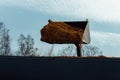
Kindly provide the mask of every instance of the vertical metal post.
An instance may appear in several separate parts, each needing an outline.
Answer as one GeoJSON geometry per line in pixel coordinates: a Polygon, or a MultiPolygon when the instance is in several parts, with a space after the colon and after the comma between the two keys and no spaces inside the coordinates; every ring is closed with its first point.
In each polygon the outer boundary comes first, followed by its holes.
{"type": "Polygon", "coordinates": [[[74,45],[77,47],[77,56],[80,57],[82,56],[81,51],[81,44],[78,43],[74,45]]]}

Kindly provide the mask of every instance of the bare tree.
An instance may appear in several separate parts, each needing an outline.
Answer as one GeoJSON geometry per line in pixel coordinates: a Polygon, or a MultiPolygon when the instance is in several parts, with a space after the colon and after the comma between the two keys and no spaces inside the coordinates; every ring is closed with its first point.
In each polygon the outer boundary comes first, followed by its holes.
{"type": "Polygon", "coordinates": [[[17,51],[17,55],[26,56],[35,56],[36,52],[37,52],[37,48],[34,48],[34,40],[29,34],[26,38],[23,34],[21,34],[18,40],[19,50],[17,51]]]}
{"type": "Polygon", "coordinates": [[[59,51],[61,52],[57,55],[60,56],[76,56],[76,55],[72,53],[74,48],[74,46],[72,45],[68,45],[67,47],[62,49],[62,51],[59,51]]]}
{"type": "MultiPolygon", "coordinates": [[[[100,51],[100,49],[98,47],[90,45],[85,44],[83,45],[82,46],[82,50],[81,48],[82,56],[101,56],[102,55],[102,51],[100,51]]],[[[76,55],[72,53],[74,48],[74,46],[72,45],[68,45],[68,47],[64,48],[59,55],[60,56],[76,56],[76,55]]]]}
{"type": "Polygon", "coordinates": [[[101,56],[102,55],[102,51],[97,47],[92,45],[83,44],[85,45],[82,45],[82,49],[81,52],[82,50],[82,55],[85,56],[101,56]]]}
{"type": "Polygon", "coordinates": [[[10,39],[9,30],[5,28],[5,24],[1,22],[0,23],[0,55],[5,56],[11,55],[10,43],[10,39]]]}

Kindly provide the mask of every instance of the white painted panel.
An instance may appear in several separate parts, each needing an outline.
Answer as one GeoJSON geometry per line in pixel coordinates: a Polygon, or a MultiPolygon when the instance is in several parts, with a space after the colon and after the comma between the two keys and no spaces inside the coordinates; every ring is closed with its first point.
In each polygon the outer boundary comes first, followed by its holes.
{"type": "Polygon", "coordinates": [[[84,31],[83,38],[83,42],[88,44],[89,42],[90,44],[90,34],[89,25],[88,22],[84,31]]]}

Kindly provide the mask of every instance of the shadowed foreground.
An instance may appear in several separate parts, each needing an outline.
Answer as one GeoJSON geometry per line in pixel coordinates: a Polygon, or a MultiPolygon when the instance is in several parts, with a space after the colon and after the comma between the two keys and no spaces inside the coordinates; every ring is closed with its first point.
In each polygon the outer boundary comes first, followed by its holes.
{"type": "Polygon", "coordinates": [[[84,79],[95,80],[99,79],[104,80],[104,79],[108,80],[109,79],[113,80],[120,79],[120,59],[118,58],[86,58],[68,57],[5,57],[1,56],[0,59],[0,80],[3,79],[8,79],[23,80],[27,79],[26,80],[30,79],[34,80],[39,79],[39,80],[43,79],[56,80],[60,79],[61,80],[77,80],[84,79]]]}

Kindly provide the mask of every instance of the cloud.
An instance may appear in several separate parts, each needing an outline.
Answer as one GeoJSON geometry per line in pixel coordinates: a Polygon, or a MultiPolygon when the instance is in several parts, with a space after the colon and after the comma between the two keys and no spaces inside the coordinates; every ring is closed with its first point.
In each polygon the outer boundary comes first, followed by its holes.
{"type": "Polygon", "coordinates": [[[120,14],[119,16],[120,12],[119,7],[120,7],[119,2],[120,4],[120,0],[0,0],[0,6],[17,6],[25,8],[31,10],[40,12],[44,12],[49,14],[61,16],[65,16],[77,18],[88,18],[93,20],[106,21],[112,21],[116,22],[116,21],[120,22],[120,14]]]}
{"type": "Polygon", "coordinates": [[[120,46],[120,34],[115,33],[101,32],[93,32],[95,31],[91,32],[91,37],[93,41],[91,42],[98,44],[102,46],[116,46],[114,47],[120,46]]]}

